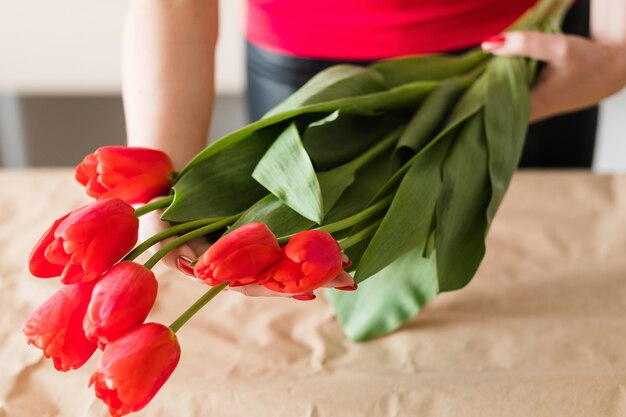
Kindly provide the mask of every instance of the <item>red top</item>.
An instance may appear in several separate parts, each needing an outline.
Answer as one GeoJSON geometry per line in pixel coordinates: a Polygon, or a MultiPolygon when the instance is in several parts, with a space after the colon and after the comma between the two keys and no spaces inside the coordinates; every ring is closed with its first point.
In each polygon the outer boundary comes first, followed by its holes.
{"type": "Polygon", "coordinates": [[[371,60],[404,55],[452,51],[478,45],[486,37],[498,34],[505,29],[537,0],[248,0],[248,13],[247,37],[250,42],[259,47],[280,53],[302,57],[345,60],[371,60]]]}

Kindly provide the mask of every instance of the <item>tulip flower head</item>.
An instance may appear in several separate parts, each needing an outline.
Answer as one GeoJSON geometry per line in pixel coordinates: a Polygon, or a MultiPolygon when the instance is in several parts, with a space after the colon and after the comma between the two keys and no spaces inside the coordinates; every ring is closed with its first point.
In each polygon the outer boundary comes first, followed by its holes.
{"type": "Polygon", "coordinates": [[[343,273],[344,262],[339,244],[329,233],[317,230],[310,230],[295,234],[283,248],[284,257],[277,263],[265,272],[258,283],[273,291],[294,294],[305,294],[326,284],[343,273]]]}
{"type": "Polygon", "coordinates": [[[87,155],[75,169],[75,179],[85,187],[88,195],[99,200],[105,198],[119,198],[130,204],[139,203],[145,203],[157,196],[168,194],[172,181],[173,166],[169,157],[163,152],[151,149],[120,146],[109,146],[99,148],[92,154],[87,155]]]}
{"type": "Polygon", "coordinates": [[[91,295],[95,283],[83,283],[64,286],[49,298],[26,319],[23,328],[23,332],[26,336],[28,344],[32,344],[42,350],[45,358],[52,358],[55,368],[60,371],[66,371],[79,368],[88,360],[96,349],[96,343],[87,339],[84,333],[82,323],[91,295]]]}
{"type": "Polygon", "coordinates": [[[29,257],[29,269],[34,276],[44,278],[60,276],[63,283],[68,284],[90,281],[97,278],[132,249],[138,238],[138,221],[131,206],[119,199],[105,199],[84,206],[55,221],[35,246],[29,257]]]}
{"type": "Polygon", "coordinates": [[[88,338],[97,342],[101,347],[121,336],[124,332],[143,323],[153,306],[157,295],[157,281],[152,271],[139,264],[128,261],[122,261],[105,272],[95,285],[89,305],[84,320],[84,330],[88,338]]]}
{"type": "Polygon", "coordinates": [[[232,286],[246,285],[257,281],[261,273],[273,264],[280,260],[282,253],[275,236],[265,224],[258,222],[252,222],[240,227],[221,238],[206,251],[199,259],[194,268],[194,274],[208,284],[214,286],[227,282],[232,286]]]}
{"type": "Polygon", "coordinates": [[[173,372],[180,358],[180,347],[176,337],[170,328],[157,323],[147,323],[137,327],[106,346],[100,359],[97,370],[91,377],[89,385],[94,385],[96,396],[107,404],[111,416],[118,417],[141,409],[146,406],[173,372]]]}

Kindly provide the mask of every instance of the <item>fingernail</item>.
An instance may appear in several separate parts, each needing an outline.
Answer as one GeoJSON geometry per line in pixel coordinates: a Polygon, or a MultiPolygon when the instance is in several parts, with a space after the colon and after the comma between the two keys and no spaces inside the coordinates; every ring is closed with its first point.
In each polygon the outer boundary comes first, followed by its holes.
{"type": "Polygon", "coordinates": [[[291,298],[302,301],[308,301],[313,300],[316,298],[315,294],[311,293],[308,293],[304,294],[297,294],[292,296],[291,298]]]}
{"type": "Polygon", "coordinates": [[[482,40],[481,44],[481,48],[486,51],[494,50],[503,46],[506,40],[505,36],[501,35],[496,35],[494,36],[490,36],[482,40]]]}
{"type": "Polygon", "coordinates": [[[193,276],[195,277],[194,270],[195,269],[191,266],[192,262],[192,261],[189,257],[185,256],[179,256],[177,259],[177,268],[182,272],[188,275],[193,276]]]}
{"type": "Polygon", "coordinates": [[[346,291],[354,291],[358,289],[358,285],[356,284],[352,285],[339,287],[336,287],[337,290],[346,291]]]}

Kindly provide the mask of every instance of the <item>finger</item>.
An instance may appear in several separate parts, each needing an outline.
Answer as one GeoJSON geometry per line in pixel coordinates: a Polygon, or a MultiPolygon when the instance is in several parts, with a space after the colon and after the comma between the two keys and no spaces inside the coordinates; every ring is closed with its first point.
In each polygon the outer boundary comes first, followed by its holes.
{"type": "Polygon", "coordinates": [[[312,291],[305,293],[297,294],[283,293],[272,291],[261,285],[252,283],[244,286],[229,287],[225,287],[232,291],[237,292],[243,295],[251,297],[275,297],[290,298],[301,301],[310,301],[316,299],[315,295],[312,291]]]}
{"type": "MultiPolygon", "coordinates": [[[[189,264],[202,254],[210,246],[208,241],[203,238],[198,238],[191,241],[186,244],[172,250],[162,258],[161,262],[170,268],[177,269],[190,277],[194,277],[193,269],[189,264]]],[[[171,227],[170,223],[160,220],[161,209],[142,216],[140,224],[140,235],[143,241],[171,227]]],[[[149,252],[153,254],[173,241],[178,236],[173,236],[162,241],[149,248],[149,252]]]]}
{"type": "MultiPolygon", "coordinates": [[[[171,268],[177,269],[186,274],[190,275],[186,269],[181,267],[179,258],[181,258],[185,261],[187,265],[197,258],[196,253],[189,245],[183,245],[174,249],[173,249],[161,259],[161,262],[168,267],[171,268]]],[[[155,252],[166,245],[170,242],[174,240],[174,238],[168,238],[151,249],[155,252]]],[[[193,272],[190,273],[193,275],[193,272]]]]}
{"type": "Polygon", "coordinates": [[[535,32],[526,32],[518,31],[516,32],[508,32],[504,34],[485,39],[481,44],[483,50],[499,56],[516,56],[527,57],[551,63],[555,61],[559,61],[569,51],[569,41],[568,36],[560,34],[551,34],[535,32]]]}
{"type": "Polygon", "coordinates": [[[205,238],[201,237],[202,238],[197,238],[192,240],[188,242],[187,246],[188,246],[192,249],[195,254],[195,255],[194,259],[200,257],[211,245],[209,241],[205,238]]]}
{"type": "Polygon", "coordinates": [[[357,286],[354,281],[354,279],[351,275],[344,271],[341,274],[331,281],[323,286],[329,288],[334,288],[346,291],[356,290],[357,286]]]}
{"type": "Polygon", "coordinates": [[[253,297],[290,297],[292,294],[281,293],[272,291],[261,285],[255,283],[243,286],[231,287],[225,287],[232,291],[237,292],[243,295],[253,297]]]}

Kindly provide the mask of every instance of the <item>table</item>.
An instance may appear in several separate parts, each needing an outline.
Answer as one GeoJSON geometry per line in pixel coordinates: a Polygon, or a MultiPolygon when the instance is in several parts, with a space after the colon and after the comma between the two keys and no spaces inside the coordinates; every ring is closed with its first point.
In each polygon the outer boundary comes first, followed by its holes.
{"type": "MultiPolygon", "coordinates": [[[[475,279],[465,289],[439,296],[416,318],[391,336],[358,345],[345,340],[328,304],[320,298],[314,302],[252,298],[223,292],[178,333],[183,353],[176,372],[150,404],[136,416],[302,417],[405,416],[555,417],[626,416],[626,176],[601,176],[586,172],[523,172],[518,173],[490,232],[487,255],[475,279]]],[[[38,349],[26,346],[20,330],[23,319],[61,284],[56,280],[41,280],[29,276],[25,263],[32,245],[55,218],[88,201],[68,169],[0,171],[0,402],[0,417],[106,416],[105,408],[86,385],[95,364],[95,356],[82,369],[63,374],[55,371],[38,349]]],[[[168,323],[207,288],[159,267],[160,292],[151,320],[168,323]]]]}

